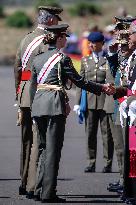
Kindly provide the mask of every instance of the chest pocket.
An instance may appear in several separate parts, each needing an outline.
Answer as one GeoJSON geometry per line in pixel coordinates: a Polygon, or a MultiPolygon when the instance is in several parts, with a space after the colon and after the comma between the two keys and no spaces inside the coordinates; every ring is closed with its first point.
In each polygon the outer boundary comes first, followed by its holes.
{"type": "Polygon", "coordinates": [[[107,69],[107,64],[106,63],[104,64],[99,66],[98,68],[100,71],[104,71],[104,73],[107,69]]]}
{"type": "Polygon", "coordinates": [[[106,71],[108,69],[108,65],[105,58],[103,57],[104,58],[100,58],[100,60],[98,64],[98,69],[102,71],[106,71]]]}
{"type": "Polygon", "coordinates": [[[101,83],[105,83],[106,75],[106,69],[102,68],[102,69],[99,68],[96,73],[97,81],[97,82],[101,83]]]}
{"type": "Polygon", "coordinates": [[[106,76],[106,72],[107,68],[106,63],[105,63],[101,65],[97,65],[93,64],[95,65],[89,68],[91,69],[88,68],[87,72],[86,70],[86,75],[88,79],[89,80],[90,80],[100,83],[105,83],[106,76]]]}

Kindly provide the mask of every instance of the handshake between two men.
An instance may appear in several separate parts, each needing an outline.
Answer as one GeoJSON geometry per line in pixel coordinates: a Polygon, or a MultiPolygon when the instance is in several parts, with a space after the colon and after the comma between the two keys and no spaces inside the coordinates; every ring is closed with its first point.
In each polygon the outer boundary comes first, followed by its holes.
{"type": "MultiPolygon", "coordinates": [[[[115,88],[114,84],[108,83],[107,84],[103,84],[102,87],[102,92],[105,93],[110,96],[110,95],[114,95],[116,92],[116,86],[115,88]]],[[[78,104],[74,105],[73,111],[75,111],[77,115],[80,115],[82,109],[82,112],[84,110],[85,112],[86,108],[86,104],[85,106],[86,103],[83,99],[82,101],[82,97],[84,99],[85,96],[83,94],[80,99],[80,105],[78,104]]]]}
{"type": "Polygon", "coordinates": [[[116,93],[116,89],[113,84],[106,83],[108,84],[104,84],[102,88],[102,92],[106,93],[108,95],[114,95],[116,93]]]}

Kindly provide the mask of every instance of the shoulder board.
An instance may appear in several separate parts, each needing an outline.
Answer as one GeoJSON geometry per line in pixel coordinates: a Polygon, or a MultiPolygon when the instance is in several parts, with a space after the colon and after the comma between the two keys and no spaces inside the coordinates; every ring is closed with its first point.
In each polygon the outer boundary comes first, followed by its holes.
{"type": "Polygon", "coordinates": [[[60,52],[60,53],[62,57],[62,59],[66,58],[67,56],[69,59],[69,56],[62,52],[60,52]]]}
{"type": "Polygon", "coordinates": [[[84,56],[80,59],[84,60],[86,57],[84,56]]]}
{"type": "Polygon", "coordinates": [[[83,56],[81,60],[84,61],[86,61],[87,60],[89,56],[83,56]]]}
{"type": "Polygon", "coordinates": [[[89,60],[92,60],[93,59],[92,55],[89,55],[82,57],[82,61],[85,62],[89,60]]]}

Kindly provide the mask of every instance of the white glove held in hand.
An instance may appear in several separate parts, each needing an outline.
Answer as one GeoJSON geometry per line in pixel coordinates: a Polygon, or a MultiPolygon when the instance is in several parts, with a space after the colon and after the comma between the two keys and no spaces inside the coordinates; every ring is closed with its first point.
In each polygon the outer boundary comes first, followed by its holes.
{"type": "Polygon", "coordinates": [[[123,122],[124,117],[126,119],[128,115],[127,106],[127,99],[125,100],[121,103],[119,108],[120,114],[120,118],[121,126],[124,127],[123,122]]]}
{"type": "Polygon", "coordinates": [[[132,93],[135,94],[136,90],[136,79],[132,87],[132,93]]]}
{"type": "Polygon", "coordinates": [[[78,105],[74,105],[73,111],[75,111],[77,115],[80,115],[80,106],[78,105]]]}
{"type": "Polygon", "coordinates": [[[133,100],[129,106],[128,116],[130,116],[130,128],[132,126],[134,121],[135,121],[136,117],[136,100],[134,100],[134,102],[133,100]]]}

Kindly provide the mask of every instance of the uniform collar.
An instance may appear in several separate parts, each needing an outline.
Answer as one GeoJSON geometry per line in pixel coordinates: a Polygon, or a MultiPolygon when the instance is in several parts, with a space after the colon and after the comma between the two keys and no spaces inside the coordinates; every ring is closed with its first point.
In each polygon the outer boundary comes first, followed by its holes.
{"type": "Polygon", "coordinates": [[[98,57],[96,56],[101,57],[103,56],[103,50],[97,53],[95,52],[93,52],[93,57],[98,57]]]}
{"type": "Polygon", "coordinates": [[[49,45],[48,51],[49,50],[58,50],[59,51],[56,46],[57,45],[49,45]]]}
{"type": "Polygon", "coordinates": [[[92,53],[94,61],[96,62],[94,63],[98,63],[99,59],[103,56],[103,51],[101,51],[97,53],[95,52],[92,53]]]}

